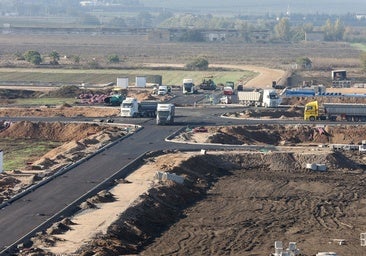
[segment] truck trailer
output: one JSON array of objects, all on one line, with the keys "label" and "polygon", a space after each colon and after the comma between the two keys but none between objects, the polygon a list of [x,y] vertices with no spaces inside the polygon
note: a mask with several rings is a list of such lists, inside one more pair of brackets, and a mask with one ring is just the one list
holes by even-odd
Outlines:
[{"label": "truck trailer", "polygon": [[121,107],[121,116],[124,117],[155,117],[156,115],[158,101],[145,101],[139,102],[136,98],[130,97],[128,97],[122,102]]},{"label": "truck trailer", "polygon": [[174,123],[175,111],[175,105],[170,103],[166,103],[166,104],[159,103],[157,106],[156,124],[159,125],[165,125],[172,124]]},{"label": "truck trailer", "polygon": [[239,91],[238,94],[238,98],[240,103],[247,106],[252,106],[261,107],[259,106],[268,107],[277,107],[281,104],[281,99],[275,90],[271,89],[264,89],[266,90],[256,91]]},{"label": "truck trailer", "polygon": [[323,107],[321,109],[317,101],[313,101],[305,104],[304,115],[304,120],[314,121],[317,120],[329,120],[333,121],[340,120],[345,120],[351,122],[360,122],[358,121],[365,122],[366,120],[366,104],[350,103],[323,103]]}]

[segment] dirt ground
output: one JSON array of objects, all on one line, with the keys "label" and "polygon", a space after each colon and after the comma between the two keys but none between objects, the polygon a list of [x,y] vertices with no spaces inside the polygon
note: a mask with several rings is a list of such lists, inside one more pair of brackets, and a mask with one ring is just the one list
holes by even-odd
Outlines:
[{"label": "dirt ground", "polygon": [[[359,234],[366,231],[365,214],[365,176],[366,156],[357,151],[334,151],[323,145],[335,143],[359,143],[365,139],[362,126],[330,126],[320,127],[296,125],[289,126],[279,125],[254,125],[256,126],[207,127],[207,132],[186,131],[175,138],[177,142],[233,144],[238,145],[260,145],[289,146],[274,150],[263,149],[255,151],[209,151],[204,154],[197,152],[180,152],[148,157],[143,165],[125,180],[121,180],[112,191],[103,191],[80,206],[82,210],[76,215],[54,224],[51,228],[33,239],[34,248],[22,250],[19,255],[169,255],[268,255],[274,252],[274,241],[284,241],[284,248],[290,242],[296,242],[303,255],[314,255],[320,251],[334,251],[341,255],[364,255],[364,248],[360,246]],[[44,134],[51,134],[57,130],[66,130],[64,146],[55,149],[33,163],[37,172],[34,181],[66,163],[57,161],[66,153],[65,159],[76,159],[125,134],[125,129],[116,128],[112,125],[98,123],[82,127],[63,127],[57,123]],[[228,116],[266,118],[301,118],[302,108],[295,107],[280,111],[229,113]],[[44,107],[35,110],[34,115],[90,116],[78,107],[62,106],[54,108]],[[27,137],[26,131],[37,135],[42,127],[25,122],[21,125],[10,127],[1,132],[8,136],[15,132]],[[172,173],[184,178],[184,183],[156,179],[156,171]],[[9,173],[1,177],[4,184],[16,184],[20,181]],[[327,171],[313,171],[305,168],[307,164],[325,164]],[[21,115],[34,110],[18,108],[9,112],[0,112],[4,115]],[[75,129],[86,130],[85,137],[75,138],[66,136],[78,133]],[[103,112],[104,116],[109,115],[113,116],[113,112]],[[339,245],[339,240],[345,240],[345,245]],[[105,109],[92,110],[94,114]]]}]

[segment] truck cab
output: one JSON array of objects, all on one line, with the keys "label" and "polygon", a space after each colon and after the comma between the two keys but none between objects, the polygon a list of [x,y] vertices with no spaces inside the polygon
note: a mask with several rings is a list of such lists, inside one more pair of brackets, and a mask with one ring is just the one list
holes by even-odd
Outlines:
[{"label": "truck cab", "polygon": [[135,117],[138,115],[139,111],[139,103],[136,98],[128,97],[126,99],[122,101],[121,108],[121,116],[124,117]]},{"label": "truck cab", "polygon": [[318,119],[319,113],[319,108],[318,103],[317,101],[313,101],[311,102],[310,102],[305,105],[304,114],[304,120],[314,121]]},{"label": "truck cab", "polygon": [[174,123],[175,109],[175,105],[170,103],[166,104],[162,104],[160,102],[157,106],[157,110],[156,121],[157,125],[163,125],[172,124]]},{"label": "truck cab", "polygon": [[166,95],[168,92],[168,87],[166,85],[162,85],[158,87],[158,93],[156,94],[161,95]]},{"label": "truck cab", "polygon": [[265,89],[267,90],[263,90],[263,94],[262,105],[265,107],[278,107],[281,103],[282,100],[281,99],[275,90],[269,89]]},{"label": "truck cab", "polygon": [[183,79],[183,93],[186,94],[190,94],[197,93],[197,90],[195,85],[193,81],[193,79]]}]

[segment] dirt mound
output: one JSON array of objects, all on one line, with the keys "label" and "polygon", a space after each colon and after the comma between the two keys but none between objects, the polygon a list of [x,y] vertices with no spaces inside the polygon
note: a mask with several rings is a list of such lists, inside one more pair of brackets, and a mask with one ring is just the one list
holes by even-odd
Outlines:
[{"label": "dirt mound", "polygon": [[[352,158],[339,152],[310,153],[276,152],[260,153],[250,152],[246,153],[226,152],[225,154],[199,155],[188,160],[177,166],[161,164],[162,169],[185,177],[185,184],[177,184],[171,181],[159,182],[124,212],[116,222],[109,227],[107,234],[98,236],[91,242],[79,249],[76,253],[80,255],[124,255],[128,254],[151,255],[225,255],[229,249],[231,255],[267,255],[273,251],[273,242],[277,240],[296,241],[301,251],[308,255],[313,255],[318,251],[327,250],[345,254],[351,249],[352,255],[360,255],[359,239],[354,238],[355,233],[359,237],[359,230],[363,230],[359,216],[363,216],[363,207],[357,207],[365,193],[362,178],[344,172],[340,167],[345,166],[344,159],[362,173],[362,158]],[[310,172],[303,167],[308,161],[326,164],[328,172]],[[331,244],[332,238],[342,238],[348,241],[349,245],[341,247]],[[44,243],[50,243],[55,240],[50,236]],[[153,158],[148,162],[154,162]]]},{"label": "dirt mound", "polygon": [[278,109],[268,108],[264,109],[258,108],[259,109],[254,108],[246,109],[241,112],[230,113],[226,113],[222,116],[230,117],[243,118],[284,118],[299,119],[303,118],[303,108],[300,108],[295,105],[291,106],[293,107],[288,108],[284,108]]},{"label": "dirt mound", "polygon": [[8,128],[0,132],[0,137],[21,138],[27,138],[44,140],[64,142],[74,140],[79,140],[86,137],[99,132],[106,128],[98,124],[76,123],[63,123],[59,122],[51,123],[37,122],[21,121],[12,123]]},{"label": "dirt mound", "polygon": [[221,127],[207,127],[207,133],[195,133],[192,131],[187,131],[178,135],[176,139],[180,140],[196,142],[214,143],[238,145],[276,145],[315,144],[359,144],[365,139],[363,127],[356,125],[334,126],[297,125],[262,125],[235,126]]}]

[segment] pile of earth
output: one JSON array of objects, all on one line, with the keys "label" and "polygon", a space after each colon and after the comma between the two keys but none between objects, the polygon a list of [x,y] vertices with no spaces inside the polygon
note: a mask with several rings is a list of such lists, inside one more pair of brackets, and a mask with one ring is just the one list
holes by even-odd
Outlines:
[{"label": "pile of earth", "polygon": [[48,106],[30,107],[6,107],[0,108],[0,115],[4,117],[10,116],[13,117],[25,117],[29,116],[40,117],[52,117],[56,116],[65,117],[89,117],[102,118],[115,117],[120,115],[120,109],[117,107],[105,107],[79,106],[73,106],[66,104],[61,105],[53,107]]},{"label": "pile of earth", "polygon": [[[142,196],[126,211],[120,214],[119,218],[108,230],[107,234],[100,234],[74,253],[81,255],[127,255],[131,254],[146,255],[268,255],[274,251],[273,242],[279,240],[286,242],[295,241],[304,255],[314,255],[320,251],[336,251],[341,255],[362,255],[363,249],[359,244],[359,233],[365,231],[366,225],[362,220],[366,217],[363,209],[366,203],[364,185],[366,177],[363,168],[366,159],[356,153],[353,157],[340,152],[320,151],[318,152],[269,152],[265,153],[251,152],[211,152],[193,157],[177,166],[158,166],[163,170],[183,176],[185,180],[184,184],[178,184],[171,181],[160,181]],[[27,249],[22,255],[31,255],[35,253],[47,255],[41,248],[47,248],[58,241],[49,231],[33,239],[37,248]],[[322,163],[327,166],[327,172],[313,172],[303,167],[310,162]],[[78,223],[63,223],[62,228],[58,228],[58,232],[64,232]],[[338,237],[347,241],[346,246],[339,246],[335,241]],[[349,162],[346,167],[345,158]]]},{"label": "pile of earth", "polygon": [[262,124],[258,125],[236,126],[214,127],[207,127],[207,132],[202,132],[186,131],[178,135],[174,140],[181,141],[199,143],[213,143],[239,145],[273,145],[277,146],[282,145],[317,144],[361,144],[362,141],[366,139],[364,132],[364,127],[356,125],[333,126],[329,125],[324,126],[306,125],[273,125]]},{"label": "pile of earth", "polygon": [[223,116],[233,118],[263,118],[270,119],[268,118],[293,119],[299,119],[303,118],[303,107],[293,106],[292,107],[286,108],[247,108],[240,112],[236,112],[232,113],[231,112],[223,114]]},{"label": "pile of earth", "polygon": [[[7,128],[0,131],[0,138],[8,138],[16,140],[25,138],[29,141],[49,141],[61,143],[61,146],[54,148],[42,156],[36,158],[24,159],[24,163],[24,167],[16,170],[9,170],[0,174],[0,183],[3,184],[0,188],[0,202],[6,200],[16,193],[35,182],[47,176],[51,175],[56,171],[72,162],[77,161],[84,157],[91,154],[100,148],[111,142],[124,136],[128,133],[134,131],[130,127],[127,133],[126,127],[96,123],[65,123],[57,122],[51,123],[37,122],[21,121],[12,123]],[[8,152],[12,148],[2,149],[5,159]],[[25,163],[32,163],[27,165]]]}]

